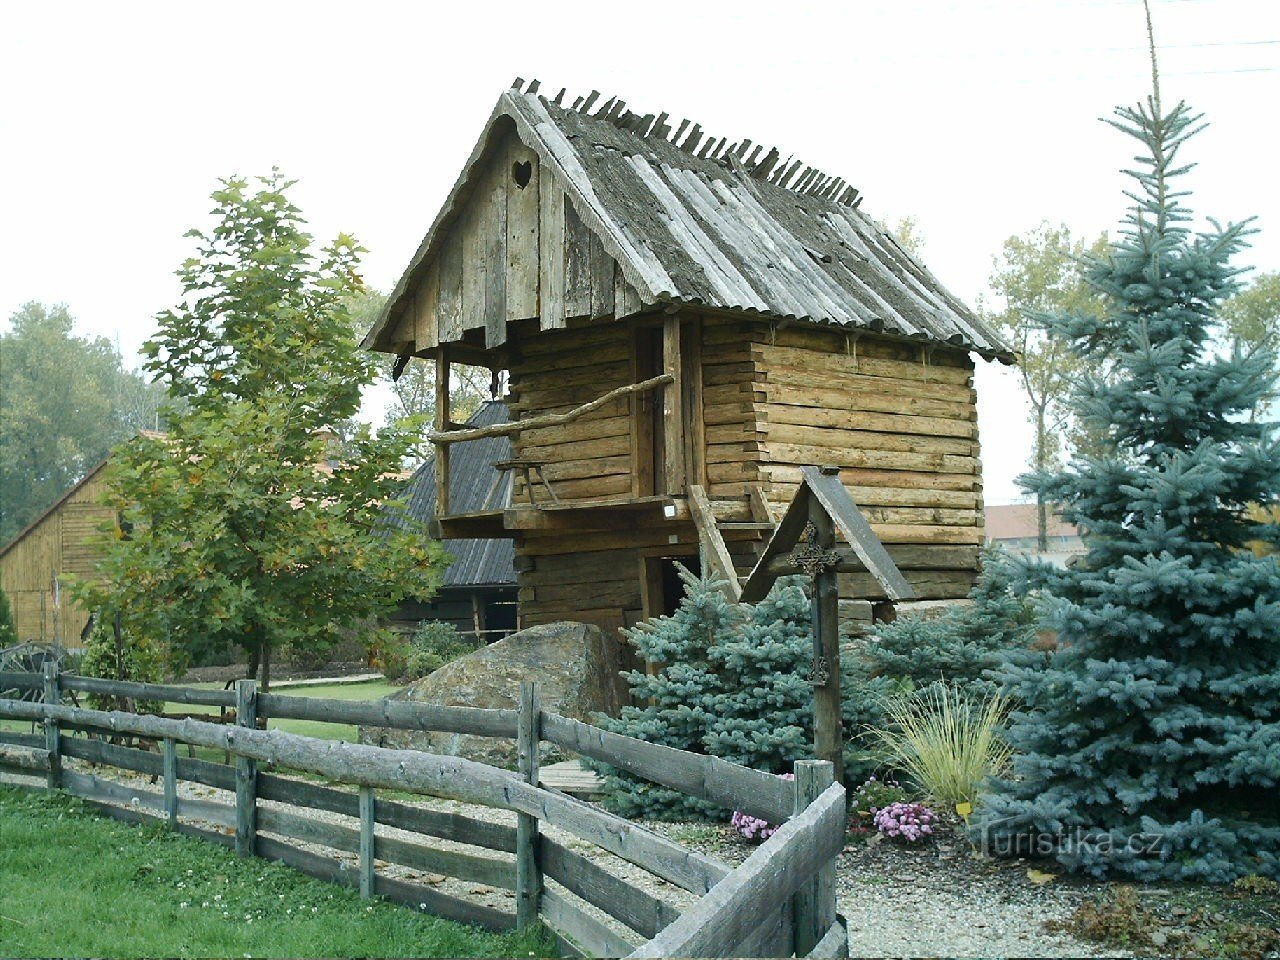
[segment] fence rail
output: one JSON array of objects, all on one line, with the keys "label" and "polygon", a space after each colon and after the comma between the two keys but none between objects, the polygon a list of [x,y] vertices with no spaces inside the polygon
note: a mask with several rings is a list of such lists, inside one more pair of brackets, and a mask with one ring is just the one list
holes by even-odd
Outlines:
[{"label": "fence rail", "polygon": [[[0,717],[44,724],[43,734],[0,731],[0,771],[46,775],[47,786],[73,793],[103,812],[131,821],[159,821],[185,834],[236,847],[238,852],[280,861],[311,875],[426,909],[441,916],[503,931],[543,920],[566,952],[607,956],[843,955],[845,939],[829,877],[843,838],[844,791],[832,782],[829,764],[800,763],[795,784],[729,762],[623,737],[538,708],[536,686],[522,685],[521,710],[489,710],[387,701],[365,703],[259,693],[251,680],[224,691],[64,676],[49,668],[45,675],[0,673],[0,691],[36,691],[40,700],[0,698]],[[737,870],[582,801],[538,786],[536,757],[542,740],[703,799],[786,824]],[[518,773],[455,757],[310,738],[259,728],[269,717],[515,738],[521,759]],[[235,725],[86,708],[60,702],[63,692],[236,708]],[[543,825],[557,827],[701,898],[686,912],[541,832]],[[435,888],[378,873],[378,861],[515,892],[516,911],[496,909]],[[516,812],[517,827],[402,803],[384,795],[389,790],[429,795]],[[62,765],[63,757],[149,776],[159,788],[147,789]],[[181,780],[235,794],[233,803],[181,795]],[[230,765],[178,754],[178,744],[222,751],[235,761]],[[276,769],[322,776],[335,783],[325,784],[283,776]],[[298,845],[308,844],[356,858],[357,866]],[[314,810],[352,818],[350,826],[308,816]],[[381,835],[378,825],[412,833],[413,840]],[[448,841],[467,849],[418,842],[418,838]],[[761,903],[778,905],[762,916]]]}]

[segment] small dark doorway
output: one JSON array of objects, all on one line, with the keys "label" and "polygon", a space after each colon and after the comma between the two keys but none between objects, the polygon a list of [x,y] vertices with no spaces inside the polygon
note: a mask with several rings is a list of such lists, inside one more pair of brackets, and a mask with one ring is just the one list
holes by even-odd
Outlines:
[{"label": "small dark doorway", "polygon": [[674,614],[685,595],[685,588],[675,564],[679,563],[696,574],[699,570],[700,559],[697,554],[664,557],[644,557],[645,588],[644,593],[644,617],[649,618]]},{"label": "small dark doorway", "polygon": [[[634,495],[642,497],[660,495],[666,491],[664,420],[661,390],[633,395],[632,408],[633,420],[632,429],[636,438],[635,446],[637,462],[634,466],[635,485]],[[634,381],[639,382],[660,375],[664,369],[662,328],[641,328],[636,331],[634,346]]]}]

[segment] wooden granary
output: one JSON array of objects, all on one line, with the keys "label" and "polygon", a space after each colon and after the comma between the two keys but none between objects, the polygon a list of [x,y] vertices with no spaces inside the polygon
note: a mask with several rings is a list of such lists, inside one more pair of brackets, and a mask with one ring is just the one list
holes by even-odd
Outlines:
[{"label": "wooden granary", "polygon": [[[512,538],[523,625],[570,618],[616,628],[671,609],[679,594],[670,561],[704,562],[739,585],[800,484],[802,467],[830,464],[921,599],[964,597],[975,575],[982,536],[982,479],[973,384],[973,355],[1008,361],[1011,352],[999,336],[859,208],[859,195],[850,185],[746,140],[734,143],[706,135],[698,124],[631,112],[620,99],[546,97],[519,81],[499,101],[452,191],[366,340],[367,347],[396,355],[435,358],[441,387],[452,363],[479,364],[505,373],[511,414],[520,430],[512,435],[513,498],[501,508],[461,511],[447,489],[437,491],[437,515],[443,536]],[[841,597],[874,601],[885,596],[874,575],[841,573]],[[437,433],[452,431],[447,389],[438,389]],[[447,465],[449,444],[470,435],[454,431],[437,449]],[[578,416],[565,415],[608,394],[610,398]]]}]

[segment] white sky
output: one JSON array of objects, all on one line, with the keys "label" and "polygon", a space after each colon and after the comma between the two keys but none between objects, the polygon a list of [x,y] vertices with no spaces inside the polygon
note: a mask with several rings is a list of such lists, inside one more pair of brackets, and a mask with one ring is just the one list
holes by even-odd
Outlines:
[{"label": "white sky", "polygon": [[[153,329],[153,316],[177,299],[174,270],[191,249],[183,231],[205,220],[218,176],[265,173],[274,164],[301,181],[294,195],[320,239],[352,230],[368,248],[366,279],[384,290],[395,282],[452,185],[499,93],[517,76],[542,79],[544,92],[619,94],[633,110],[695,118],[710,133],[771,144],[859,187],[867,213],[887,221],[914,214],[926,235],[925,259],[940,279],[971,304],[984,289],[992,258],[1005,238],[1049,218],[1088,235],[1115,226],[1124,210],[1120,168],[1133,153],[1129,140],[1096,120],[1148,93],[1149,72],[1140,0],[862,0],[831,4],[639,2],[417,4],[207,1],[203,3],[10,3],[0,9],[0,323],[27,299],[67,303],[83,331],[117,338],[129,362]],[[1201,165],[1190,179],[1195,210],[1225,221],[1258,214],[1260,231],[1248,261],[1263,269],[1280,269],[1280,192],[1276,185],[1280,83],[1280,3],[1275,0],[1154,0],[1165,100],[1187,99],[1213,123],[1187,153]],[[980,362],[978,385],[988,502],[1012,500],[1031,434],[1010,373]]]}]

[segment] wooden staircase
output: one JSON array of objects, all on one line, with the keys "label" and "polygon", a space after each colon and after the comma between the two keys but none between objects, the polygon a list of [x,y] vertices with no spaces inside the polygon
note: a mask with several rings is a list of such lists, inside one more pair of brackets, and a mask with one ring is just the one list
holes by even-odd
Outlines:
[{"label": "wooden staircase", "polygon": [[691,515],[698,533],[707,574],[725,582],[727,596],[736,602],[741,596],[741,588],[776,528],[763,491],[759,486],[753,486],[743,515],[752,519],[735,519],[719,519],[704,488],[699,485],[690,485],[688,501]]}]

